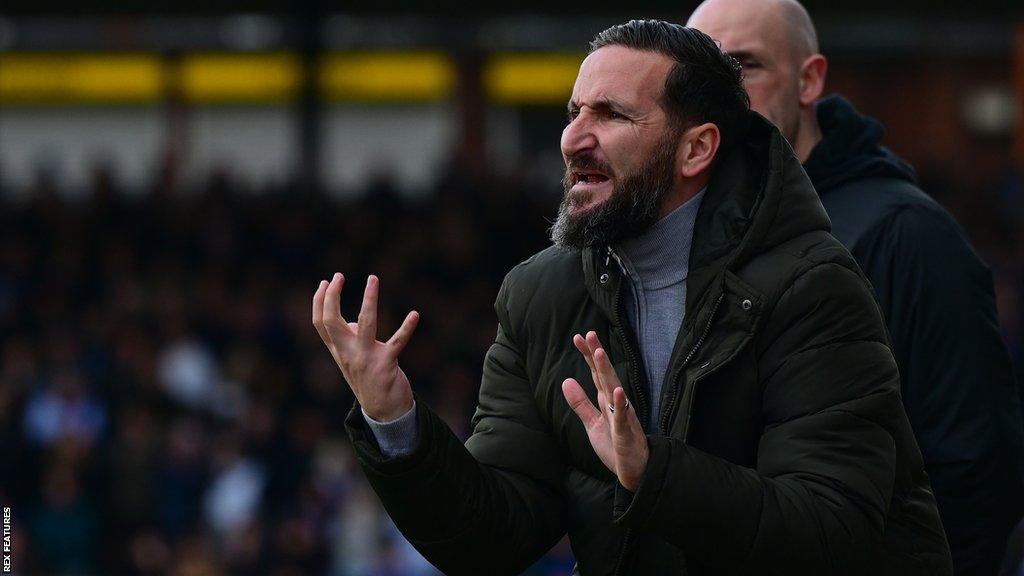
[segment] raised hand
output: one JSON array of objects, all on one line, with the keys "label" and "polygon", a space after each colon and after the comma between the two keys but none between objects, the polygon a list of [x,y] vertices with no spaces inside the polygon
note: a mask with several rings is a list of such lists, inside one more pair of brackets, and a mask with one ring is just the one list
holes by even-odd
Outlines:
[{"label": "raised hand", "polygon": [[562,384],[563,393],[570,406],[579,417],[584,425],[593,448],[601,460],[617,477],[621,485],[630,491],[635,492],[646,469],[649,456],[649,449],[644,431],[635,412],[629,404],[624,391],[608,357],[595,332],[591,331],[584,337],[578,334],[574,336],[574,344],[586,360],[598,393],[598,407],[594,406],[577,380],[568,377]]},{"label": "raised hand", "polygon": [[348,322],[341,316],[340,299],[345,278],[341,273],[335,273],[331,281],[322,280],[313,298],[312,321],[318,333],[332,355],[361,406],[372,419],[380,421],[391,421],[401,416],[413,407],[413,395],[408,379],[398,364],[398,357],[409,341],[419,321],[419,314],[415,311],[410,312],[394,335],[386,343],[376,340],[379,279],[372,275],[368,277],[363,299],[357,322]]}]

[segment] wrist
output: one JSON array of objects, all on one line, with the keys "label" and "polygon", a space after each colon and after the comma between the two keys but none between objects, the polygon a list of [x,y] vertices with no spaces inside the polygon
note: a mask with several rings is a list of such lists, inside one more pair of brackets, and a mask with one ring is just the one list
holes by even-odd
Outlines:
[{"label": "wrist", "polygon": [[638,460],[635,465],[631,468],[630,473],[624,478],[619,479],[620,484],[631,493],[635,493],[641,482],[646,471],[649,459],[650,451],[646,438],[645,437],[638,452]]},{"label": "wrist", "polygon": [[363,405],[362,408],[364,413],[378,423],[386,424],[397,420],[412,410],[414,406],[414,402],[412,397],[391,406],[371,406]]}]

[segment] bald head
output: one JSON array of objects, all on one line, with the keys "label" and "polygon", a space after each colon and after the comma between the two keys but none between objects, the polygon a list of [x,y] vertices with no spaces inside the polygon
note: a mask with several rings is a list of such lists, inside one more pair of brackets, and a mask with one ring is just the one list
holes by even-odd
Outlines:
[{"label": "bald head", "polygon": [[804,7],[796,0],[775,0],[769,3],[775,4],[782,20],[786,23],[791,41],[795,49],[800,50],[802,56],[808,56],[819,52],[817,34],[809,15]]},{"label": "bald head", "polygon": [[792,57],[801,60],[819,51],[816,30],[805,8],[796,0],[706,0],[700,4],[690,17],[687,26],[699,29],[714,38],[719,39],[713,32],[724,32],[724,29],[739,30],[769,39],[776,44],[782,44],[790,52]]},{"label": "bald head", "polygon": [[817,34],[808,13],[797,0],[706,0],[695,9],[686,26],[701,30],[720,43],[723,50],[737,59],[744,68],[744,85],[751,99],[752,108],[775,123],[799,155],[801,146],[810,150],[816,142],[814,134],[820,138],[814,113],[814,102],[822,92],[827,64],[819,52]]}]

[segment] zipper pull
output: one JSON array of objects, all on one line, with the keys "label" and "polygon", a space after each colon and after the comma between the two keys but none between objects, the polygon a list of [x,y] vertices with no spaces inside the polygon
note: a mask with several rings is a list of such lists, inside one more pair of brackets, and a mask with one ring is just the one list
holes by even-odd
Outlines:
[{"label": "zipper pull", "polygon": [[632,280],[632,278],[626,266],[623,262],[620,256],[615,252],[611,246],[608,246],[607,249],[608,256],[606,259],[606,266],[608,266],[610,258],[614,258],[615,259],[619,269],[623,276]]}]

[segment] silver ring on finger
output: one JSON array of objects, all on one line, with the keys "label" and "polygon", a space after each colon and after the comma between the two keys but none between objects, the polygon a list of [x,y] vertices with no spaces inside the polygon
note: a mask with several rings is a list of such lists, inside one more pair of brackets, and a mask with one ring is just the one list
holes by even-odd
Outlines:
[{"label": "silver ring on finger", "polygon": [[608,409],[610,413],[614,413],[615,411],[614,405],[613,404],[609,404],[608,407]]}]

